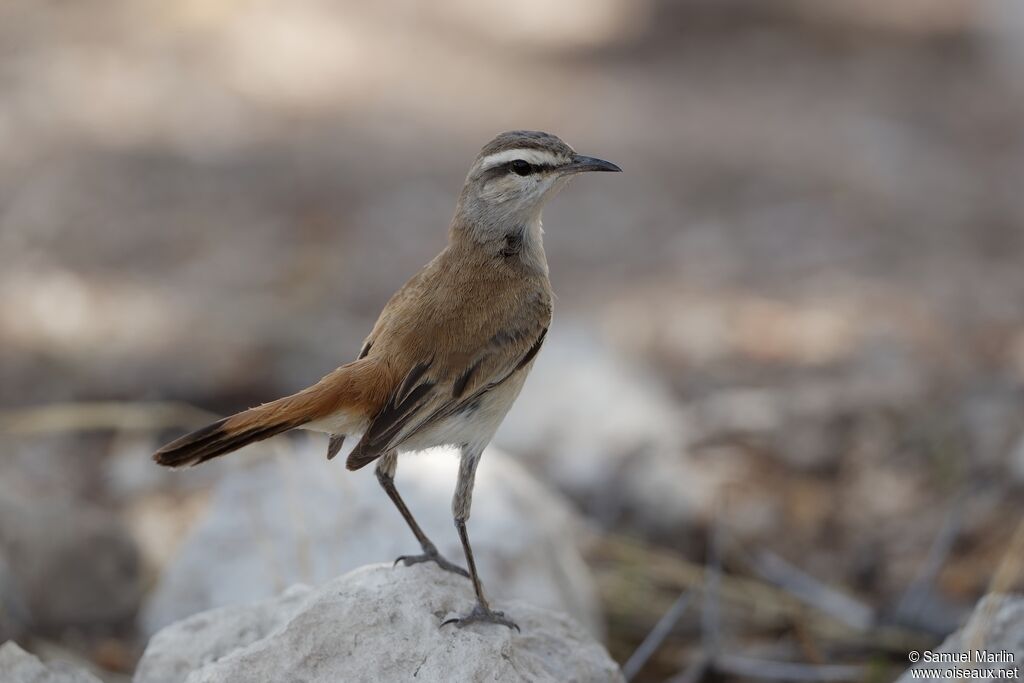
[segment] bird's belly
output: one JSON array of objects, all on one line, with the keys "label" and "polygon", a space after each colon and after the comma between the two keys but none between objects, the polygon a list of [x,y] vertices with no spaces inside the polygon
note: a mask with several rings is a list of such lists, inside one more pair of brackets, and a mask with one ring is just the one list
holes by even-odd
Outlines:
[{"label": "bird's belly", "polygon": [[399,451],[416,451],[446,445],[468,446],[481,449],[488,444],[521,390],[527,373],[524,368],[499,386],[487,392],[469,404],[461,411],[412,435],[400,446]]}]

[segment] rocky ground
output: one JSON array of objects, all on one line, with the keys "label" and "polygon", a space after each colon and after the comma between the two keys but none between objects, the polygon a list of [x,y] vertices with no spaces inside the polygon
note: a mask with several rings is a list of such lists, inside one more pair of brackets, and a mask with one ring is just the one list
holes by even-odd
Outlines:
[{"label": "rocky ground", "polygon": [[324,681],[422,680],[427,681],[480,681],[489,680],[615,683],[623,680],[618,667],[603,648],[572,619],[523,602],[498,601],[494,605],[515,620],[521,631],[494,625],[438,626],[443,620],[467,613],[474,600],[469,581],[431,566],[393,568],[388,565],[370,565],[326,583],[315,590],[297,585],[271,601],[201,613],[160,632],[150,643],[134,677],[134,683],[176,683],[186,677],[189,682],[309,680]]},{"label": "rocky ground", "polygon": [[[1016,3],[738,2],[591,1],[572,3],[374,3],[295,1],[102,3],[8,3],[0,6],[0,585],[0,632],[45,660],[69,659],[107,682],[130,678],[153,630],[197,610],[270,598],[295,582],[316,586],[360,565],[414,549],[397,516],[366,482],[321,461],[319,440],[278,441],[245,457],[173,476],[153,468],[146,455],[161,441],[207,419],[299,388],[353,355],[388,294],[439,248],[465,168],[484,140],[511,126],[550,129],[581,150],[619,162],[623,175],[579,179],[544,214],[557,301],[556,323],[524,393],[496,439],[496,496],[474,516],[485,569],[500,594],[572,614],[622,665],[681,594],[688,606],[635,678],[656,682],[716,655],[706,675],[746,681],[737,657],[844,667],[849,680],[892,680],[904,670],[908,650],[938,647],[987,593],[1022,591],[1024,484],[1024,256],[1022,15]],[[452,467],[423,460],[399,468],[419,512],[456,555],[446,517]],[[41,666],[7,646],[0,655],[40,677]],[[208,552],[221,555],[229,575],[200,559]]]}]

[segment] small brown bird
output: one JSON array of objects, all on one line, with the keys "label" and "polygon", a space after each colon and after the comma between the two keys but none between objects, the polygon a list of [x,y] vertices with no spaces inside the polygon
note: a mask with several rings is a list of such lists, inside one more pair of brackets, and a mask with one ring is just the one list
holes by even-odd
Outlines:
[{"label": "small brown bird", "polygon": [[[577,154],[556,136],[541,132],[515,131],[503,133],[484,146],[469,171],[450,226],[447,246],[390,299],[354,361],[338,368],[313,385],[297,393],[227,417],[164,446],[153,456],[158,464],[174,467],[195,465],[297,427],[331,434],[327,459],[337,456],[346,435],[362,435],[347,461],[347,468],[355,470],[377,460],[376,476],[422,546],[422,555],[399,557],[406,565],[428,561],[472,579],[478,603],[468,615],[443,622],[462,626],[475,622],[490,622],[518,628],[507,616],[490,608],[478,576],[466,528],[476,468],[483,451],[516,398],[544,340],[552,317],[552,295],[542,238],[541,215],[543,205],[577,173],[622,170],[613,163]],[[414,519],[393,484],[398,453],[419,450],[452,444],[462,451],[452,510],[469,572],[442,557]]]}]

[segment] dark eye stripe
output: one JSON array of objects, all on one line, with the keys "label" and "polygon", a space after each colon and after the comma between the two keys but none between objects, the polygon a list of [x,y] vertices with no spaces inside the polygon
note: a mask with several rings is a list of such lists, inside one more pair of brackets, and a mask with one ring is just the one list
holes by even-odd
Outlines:
[{"label": "dark eye stripe", "polygon": [[555,167],[550,164],[532,164],[523,160],[514,160],[504,165],[505,172],[514,172],[518,175],[523,176],[549,171]]},{"label": "dark eye stripe", "polygon": [[[507,162],[490,168],[482,172],[481,178],[485,183],[495,178],[509,174],[514,172],[511,166],[512,162]],[[532,175],[549,171],[558,167],[553,164],[529,164],[531,171],[525,175]]]}]

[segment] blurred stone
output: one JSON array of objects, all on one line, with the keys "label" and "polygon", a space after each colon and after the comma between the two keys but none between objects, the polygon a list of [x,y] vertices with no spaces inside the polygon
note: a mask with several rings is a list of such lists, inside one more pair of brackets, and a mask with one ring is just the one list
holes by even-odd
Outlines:
[{"label": "blurred stone", "polygon": [[[957,669],[957,675],[930,678],[934,680],[957,680],[974,679],[993,680],[999,678],[1017,678],[1024,659],[1024,594],[990,594],[980,601],[964,627],[952,634],[933,653],[957,653],[968,658],[966,662],[953,664],[922,661],[911,669],[927,669],[934,668]],[[1018,675],[1000,676],[996,674],[980,675],[987,669],[998,671],[1008,670],[1016,667]],[[1004,661],[979,661],[978,650],[1000,656]],[[896,683],[907,683],[921,678],[908,670]],[[979,669],[974,673],[971,669]]]},{"label": "blurred stone", "polygon": [[608,467],[627,453],[634,453],[650,448],[679,448],[684,432],[681,412],[658,381],[616,354],[585,328],[561,322],[550,333],[520,396],[499,430],[495,442],[513,452],[529,454],[531,463],[539,466],[560,486],[585,492],[592,490],[606,478]]},{"label": "blurred stone", "polygon": [[[176,620],[212,607],[249,602],[270,597],[297,581],[316,585],[361,565],[421,552],[418,544],[396,508],[378,484],[371,466],[354,473],[344,469],[344,453],[331,463],[324,459],[326,444],[316,443],[248,467],[233,467],[217,487],[206,515],[163,573],[143,612],[142,624],[148,634]],[[576,544],[581,523],[560,500],[501,452],[491,448],[485,453],[478,471],[469,530],[480,572],[489,593],[499,598],[520,598],[571,614],[595,635],[602,633],[601,619],[594,584]],[[459,460],[451,448],[400,457],[396,481],[398,489],[420,525],[448,559],[464,565],[462,549],[451,519],[451,501]],[[241,463],[248,454],[242,453],[234,462]]]},{"label": "blurred stone", "polygon": [[99,679],[85,671],[63,662],[52,662],[45,664],[35,656],[23,650],[15,642],[6,642],[0,648],[0,681],[7,683],[100,683]]},{"label": "blurred stone", "polygon": [[682,410],[673,403],[664,386],[637,366],[628,363],[583,329],[561,322],[551,332],[520,397],[499,430],[495,440],[501,446],[524,456],[530,468],[541,478],[554,484],[578,501],[588,513],[610,526],[629,519],[650,529],[677,528],[704,514],[722,479],[720,471],[698,465],[687,457],[685,442],[690,428]]},{"label": "blurred stone", "polygon": [[[111,440],[106,456],[103,460],[104,476],[107,490],[117,501],[128,501],[148,494],[188,493],[211,488],[225,470],[223,461],[213,461],[206,467],[176,471],[154,466],[151,455],[162,443],[154,434],[119,433]],[[210,417],[205,422],[193,424],[191,428],[197,428],[217,417]],[[167,437],[172,439],[176,432]]]},{"label": "blurred stone", "polygon": [[122,433],[112,440],[108,455],[103,461],[105,487],[122,511],[122,516],[137,545],[146,567],[161,568],[167,565],[205,509],[211,491],[230,464],[227,460],[215,460],[206,466],[176,471],[154,465],[151,455],[160,444],[152,435],[146,436]]},{"label": "blurred stone", "polygon": [[202,517],[208,507],[210,491],[204,491],[188,494],[149,494],[135,498],[124,507],[124,517],[147,568],[161,569],[171,562],[195,525]]},{"label": "blurred stone", "polygon": [[231,681],[305,681],[309,683],[384,680],[455,681],[624,681],[620,671],[603,647],[569,617],[517,601],[495,604],[521,626],[521,634],[502,626],[480,624],[461,629],[439,623],[470,610],[475,602],[470,582],[428,564],[409,567],[382,564],[364,567],[337,578],[316,589],[295,585],[279,597],[250,605],[221,608],[198,614],[158,632],[149,644],[134,677],[134,683],[224,683]]},{"label": "blurred stone", "polygon": [[960,416],[966,436],[969,440],[969,451],[973,464],[985,467],[1002,469],[1022,423],[1021,416],[1024,412],[1024,403],[1019,386],[1008,383],[987,381],[971,387],[960,399]]},{"label": "blurred stone", "polygon": [[131,623],[139,606],[141,594],[140,569],[137,550],[131,538],[115,516],[81,501],[56,501],[34,494],[17,492],[0,486],[0,548],[8,564],[10,581],[16,588],[16,596],[34,627],[45,632],[55,632],[72,627],[85,630],[116,628]]}]

